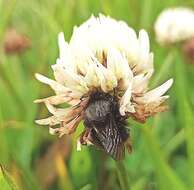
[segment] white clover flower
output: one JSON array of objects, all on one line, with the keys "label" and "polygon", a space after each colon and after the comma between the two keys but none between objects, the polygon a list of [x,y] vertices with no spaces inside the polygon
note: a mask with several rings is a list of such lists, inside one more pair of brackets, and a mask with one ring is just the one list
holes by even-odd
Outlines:
[{"label": "white clover flower", "polygon": [[156,36],[157,41],[162,44],[166,44],[178,42],[186,40],[191,38],[194,37],[194,11],[188,8],[182,7],[175,7],[177,8],[173,8],[165,9],[165,10],[161,12],[156,21],[154,26],[155,30]]},{"label": "white clover flower", "polygon": [[[140,122],[145,122],[148,117],[158,112],[164,111],[166,107],[161,104],[169,97],[164,95],[167,90],[171,87],[173,80],[171,79],[155,89],[148,91],[148,83],[154,71],[153,64],[153,53],[150,52],[149,39],[148,35],[144,29],[140,31],[138,37],[133,29],[127,26],[127,24],[121,21],[117,21],[109,17],[101,15],[97,18],[93,16],[79,27],[75,27],[73,33],[72,37],[69,43],[65,41],[63,33],[60,33],[58,39],[60,55],[56,62],[52,67],[54,72],[55,80],[51,80],[40,74],[36,74],[36,78],[40,81],[49,85],[57,95],[41,99],[34,101],[38,103],[44,102],[52,116],[36,121],[40,125],[50,125],[50,133],[62,135],[73,133],[82,119],[84,120],[85,129],[78,141],[78,149],[80,150],[80,145],[84,144],[88,145],[93,144],[102,148],[114,158],[119,159],[123,158],[124,149],[127,148],[130,152],[131,148],[128,139],[128,134],[126,130],[124,120],[131,117]],[[71,106],[67,108],[57,108],[56,105],[67,103]],[[55,128],[52,126],[60,124],[60,127]]]}]

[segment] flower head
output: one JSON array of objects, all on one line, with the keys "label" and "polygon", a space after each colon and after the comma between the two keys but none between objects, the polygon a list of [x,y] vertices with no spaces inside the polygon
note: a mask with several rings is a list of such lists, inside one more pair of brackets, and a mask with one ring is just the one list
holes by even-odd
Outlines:
[{"label": "flower head", "polygon": [[11,28],[7,30],[5,34],[4,45],[3,43],[4,47],[4,50],[6,54],[12,54],[21,53],[30,47],[30,39],[26,36],[25,35],[18,32],[15,29]]},{"label": "flower head", "polygon": [[[56,95],[46,98],[40,99],[34,102],[39,103],[44,102],[52,116],[45,119],[35,121],[41,125],[50,125],[50,133],[59,135],[70,134],[74,132],[81,120],[84,120],[85,129],[78,140],[78,150],[81,144],[89,145],[93,144],[103,149],[115,159],[122,159],[125,147],[130,151],[131,147],[125,121],[129,116],[140,122],[145,122],[148,117],[165,110],[167,108],[162,103],[169,97],[162,95],[168,90],[172,84],[173,80],[171,79],[155,89],[148,91],[148,83],[154,71],[153,64],[153,55],[150,51],[148,35],[145,30],[140,30],[138,37],[134,30],[121,21],[117,21],[109,17],[101,15],[97,18],[93,16],[87,21],[80,26],[74,28],[73,34],[69,43],[65,41],[63,33],[60,33],[58,39],[60,55],[56,62],[52,67],[54,72],[55,80],[49,79],[42,75],[36,73],[36,78],[40,81],[48,85],[55,91]],[[68,108],[57,108],[56,105],[67,103],[71,106]],[[58,123],[60,127],[54,128]]]},{"label": "flower head", "polygon": [[194,11],[188,8],[180,7],[176,7],[178,8],[172,8],[166,9],[160,13],[155,23],[155,30],[157,41],[162,44],[166,44],[178,42],[186,40],[191,38],[194,37]]}]

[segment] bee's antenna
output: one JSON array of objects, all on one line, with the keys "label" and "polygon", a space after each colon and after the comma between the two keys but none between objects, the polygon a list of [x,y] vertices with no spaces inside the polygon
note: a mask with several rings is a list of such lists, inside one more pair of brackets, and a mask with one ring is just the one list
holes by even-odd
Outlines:
[{"label": "bee's antenna", "polygon": [[116,88],[114,88],[113,91],[113,95],[115,98],[116,94]]},{"label": "bee's antenna", "polygon": [[117,91],[115,87],[113,90],[113,99],[116,100],[117,100]]},{"label": "bee's antenna", "polygon": [[87,95],[82,95],[80,98],[81,101],[85,99],[85,98],[89,96]]}]

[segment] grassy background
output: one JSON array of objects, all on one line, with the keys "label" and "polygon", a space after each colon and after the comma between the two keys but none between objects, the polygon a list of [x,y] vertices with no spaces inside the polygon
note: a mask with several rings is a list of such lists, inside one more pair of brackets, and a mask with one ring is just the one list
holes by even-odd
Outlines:
[{"label": "grassy background", "polygon": [[[164,48],[157,44],[154,37],[153,24],[160,11],[167,7],[178,6],[187,6],[194,8],[194,0],[170,0],[166,1],[152,0],[63,0],[54,1],[46,0],[42,1],[36,0],[0,0],[0,163],[4,167],[20,189],[27,190],[71,190],[75,189],[90,190],[100,189],[113,190],[121,189],[142,190],[190,190],[194,189],[194,130],[193,126],[194,120],[193,114],[194,98],[194,65],[188,63],[181,53],[181,46]],[[54,64],[58,55],[57,38],[58,32],[64,31],[66,39],[70,38],[73,26],[80,24],[92,15],[96,15],[100,12],[125,21],[137,31],[141,28],[145,28],[150,35],[151,49],[155,55],[155,73],[150,85],[152,87],[162,83],[168,78],[173,77],[175,81],[170,92],[171,97],[169,101],[170,108],[168,112],[160,114],[149,120],[144,126],[129,120],[134,150],[131,155],[127,155],[124,161],[125,171],[122,165],[116,164],[112,159],[108,158],[99,151],[86,147],[80,152],[76,152],[75,140],[80,131],[75,134],[72,138],[66,137],[59,139],[48,134],[48,128],[37,127],[34,122],[35,118],[39,118],[48,115],[45,108],[33,104],[34,99],[53,93],[47,87],[34,80],[34,73],[39,72],[52,77],[50,65]],[[6,30],[11,27],[27,35],[31,41],[31,48],[23,53],[15,55],[6,55],[3,50],[3,42]],[[0,172],[0,190],[14,189],[16,187],[8,187],[3,180],[2,174]],[[128,187],[124,184],[128,182]]]}]

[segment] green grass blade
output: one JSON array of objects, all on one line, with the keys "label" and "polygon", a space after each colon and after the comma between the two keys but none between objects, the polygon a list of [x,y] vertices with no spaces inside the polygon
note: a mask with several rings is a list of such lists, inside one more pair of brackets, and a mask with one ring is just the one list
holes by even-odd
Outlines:
[{"label": "green grass blade", "polygon": [[18,188],[13,181],[9,175],[3,168],[0,164],[0,188],[3,190],[19,190]]},{"label": "green grass blade", "polygon": [[188,88],[189,81],[187,81],[186,76],[186,71],[185,67],[184,62],[183,62],[179,52],[177,50],[176,59],[177,57],[175,69],[176,79],[175,87],[177,96],[178,116],[180,123],[185,130],[185,134],[187,146],[188,160],[189,167],[190,169],[189,174],[191,185],[194,186],[194,138],[194,129],[193,125],[194,121],[193,116],[194,114],[189,103],[189,96],[188,98],[190,88]]},{"label": "green grass blade", "polygon": [[158,183],[158,189],[162,190],[171,189],[181,190],[185,190],[187,189],[183,182],[178,178],[174,171],[170,168],[165,159],[165,157],[162,151],[161,151],[159,143],[155,137],[152,133],[150,128],[148,126],[144,126],[142,129],[142,134],[145,141],[146,147],[148,148],[148,152],[150,156],[152,159],[156,174]]}]

